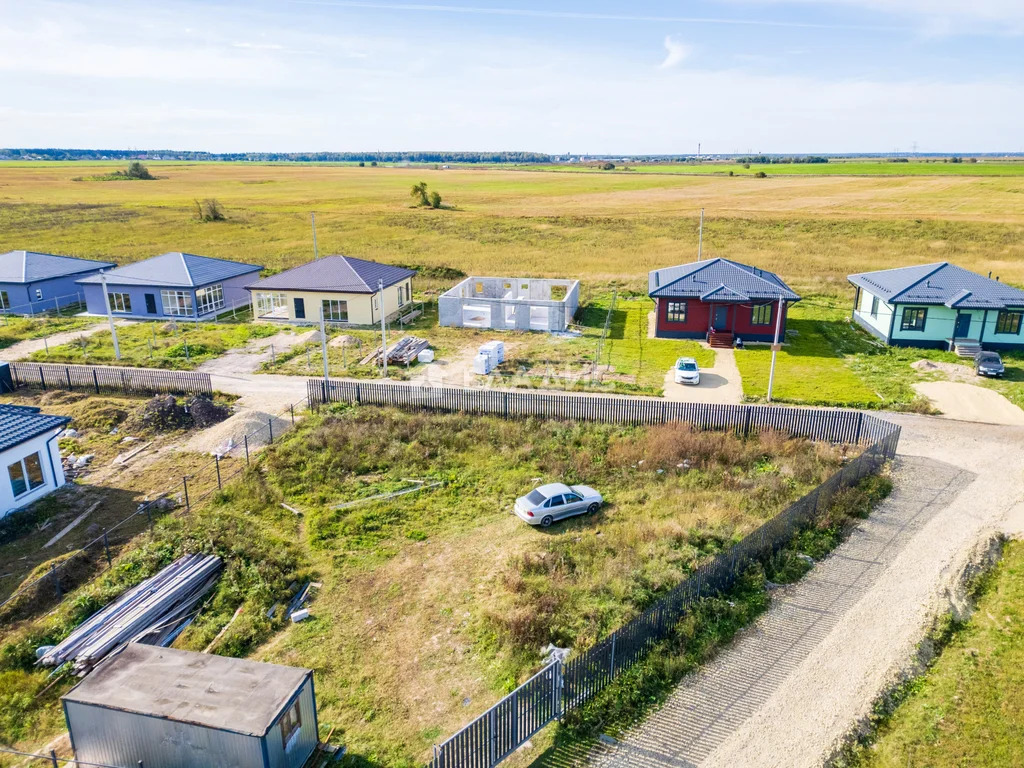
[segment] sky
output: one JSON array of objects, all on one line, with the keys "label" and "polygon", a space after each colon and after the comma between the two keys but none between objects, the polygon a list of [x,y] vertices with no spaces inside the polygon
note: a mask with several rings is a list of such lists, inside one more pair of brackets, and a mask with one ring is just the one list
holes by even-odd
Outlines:
[{"label": "sky", "polygon": [[625,155],[760,152],[989,152],[1024,151],[1024,0],[695,0],[691,2],[512,0],[443,0],[433,3],[321,0],[159,2],[0,0],[0,147],[120,148],[237,151],[501,150]]}]

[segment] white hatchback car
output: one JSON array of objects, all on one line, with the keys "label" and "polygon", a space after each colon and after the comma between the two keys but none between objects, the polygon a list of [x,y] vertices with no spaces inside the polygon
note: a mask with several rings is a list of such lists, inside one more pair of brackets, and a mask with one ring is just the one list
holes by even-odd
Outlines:
[{"label": "white hatchback car", "polygon": [[603,497],[595,489],[582,485],[570,486],[560,483],[552,483],[537,488],[526,495],[517,499],[514,506],[514,513],[528,524],[547,527],[557,520],[576,515],[596,512],[603,502]]},{"label": "white hatchback car", "polygon": [[700,375],[698,366],[694,358],[690,357],[681,357],[676,362],[674,369],[674,379],[675,383],[680,384],[686,383],[688,384],[699,385],[700,381]]}]

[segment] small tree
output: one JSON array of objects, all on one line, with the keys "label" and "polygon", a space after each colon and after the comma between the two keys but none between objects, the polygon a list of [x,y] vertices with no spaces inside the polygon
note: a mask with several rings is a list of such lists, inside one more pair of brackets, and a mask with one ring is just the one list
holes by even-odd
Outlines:
[{"label": "small tree", "polygon": [[753,175],[757,178],[765,178],[767,177],[767,173],[763,171],[758,171]]},{"label": "small tree", "polygon": [[412,186],[410,194],[413,198],[417,198],[419,201],[419,205],[426,207],[429,206],[428,191],[428,186],[426,182],[420,182]]},{"label": "small tree", "polygon": [[216,199],[211,198],[201,201],[195,199],[196,213],[196,218],[202,222],[224,221],[226,217],[219,203]]},{"label": "small tree", "polygon": [[432,191],[429,195],[429,199],[430,207],[436,209],[440,208],[442,203],[442,198],[440,194],[436,191]]},{"label": "small tree", "polygon": [[613,170],[616,168],[615,167],[614,163],[609,162],[605,162],[600,166],[602,170]]},{"label": "small tree", "polygon": [[375,160],[370,162],[371,167],[377,167],[378,164]]}]

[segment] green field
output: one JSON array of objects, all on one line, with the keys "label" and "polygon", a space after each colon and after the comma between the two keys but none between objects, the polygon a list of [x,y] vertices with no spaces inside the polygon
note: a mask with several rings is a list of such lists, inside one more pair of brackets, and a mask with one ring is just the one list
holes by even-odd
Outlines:
[{"label": "green field", "polygon": [[930,670],[898,692],[902,702],[883,722],[870,746],[861,747],[845,765],[854,768],[995,768],[1024,765],[1024,627],[1024,544],[1014,541],[1006,546],[1003,560],[986,580],[985,589],[971,619],[963,626],[953,628],[952,637]]},{"label": "green field", "polygon": [[834,159],[827,163],[773,163],[769,164],[710,161],[697,163],[668,163],[664,164],[614,161],[615,169],[608,171],[601,169],[598,164],[558,164],[525,166],[531,170],[559,172],[716,175],[750,176],[762,171],[771,176],[790,175],[823,176],[1024,176],[1024,159],[1009,161],[997,159],[979,159],[975,162],[950,163],[940,159],[911,161],[903,163],[880,160],[850,160]]}]

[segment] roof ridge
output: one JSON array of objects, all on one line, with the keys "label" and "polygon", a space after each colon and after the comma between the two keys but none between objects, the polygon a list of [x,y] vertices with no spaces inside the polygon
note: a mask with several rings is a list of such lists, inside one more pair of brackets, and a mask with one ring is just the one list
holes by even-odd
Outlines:
[{"label": "roof ridge", "polygon": [[176,253],[180,257],[182,265],[185,271],[189,286],[194,287],[195,282],[190,269],[187,261],[185,257],[186,255],[184,252],[180,251]]},{"label": "roof ridge", "polygon": [[[934,264],[935,268],[931,270],[924,275],[901,290],[893,294],[889,299],[890,302],[897,299],[911,289],[921,284],[921,282],[929,279],[939,271],[945,267],[950,266],[949,262],[944,261]],[[923,266],[934,266],[932,265],[920,265]]]}]

